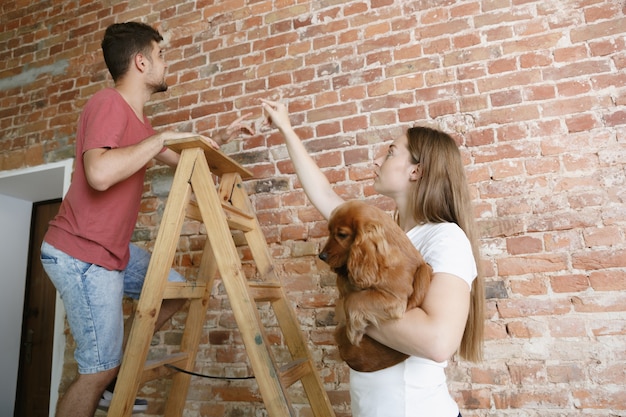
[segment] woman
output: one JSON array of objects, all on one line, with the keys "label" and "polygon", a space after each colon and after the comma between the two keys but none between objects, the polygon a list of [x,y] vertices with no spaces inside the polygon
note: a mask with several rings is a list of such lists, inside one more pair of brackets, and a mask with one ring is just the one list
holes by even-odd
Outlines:
[{"label": "woman", "polygon": [[[366,373],[350,370],[350,390],[353,417],[460,417],[459,408],[449,394],[444,371],[448,359],[458,350],[461,356],[469,360],[478,361],[482,355],[483,317],[484,299],[482,279],[479,273],[479,255],[470,197],[459,150],[453,139],[445,133],[425,127],[408,128],[407,133],[392,142],[386,155],[375,160],[374,190],[395,200],[397,222],[434,270],[433,279],[423,304],[418,308],[407,311],[401,319],[385,323],[377,328],[370,326],[366,333],[382,343],[411,356],[404,362],[381,371]],[[289,154],[303,188],[312,203],[326,219],[344,200],[334,192],[328,180],[309,155],[291,126],[286,105],[262,99],[262,105],[272,123],[283,133]]]}]

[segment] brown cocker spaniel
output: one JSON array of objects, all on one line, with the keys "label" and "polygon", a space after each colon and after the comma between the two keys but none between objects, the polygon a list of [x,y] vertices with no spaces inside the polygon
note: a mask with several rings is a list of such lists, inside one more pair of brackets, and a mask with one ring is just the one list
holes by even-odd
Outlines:
[{"label": "brown cocker spaniel", "polygon": [[432,270],[401,228],[384,211],[358,200],[352,200],[342,204],[334,210],[328,223],[329,237],[319,256],[337,275],[337,285],[340,297],[337,303],[337,318],[338,324],[335,335],[341,358],[353,369],[364,372],[377,371],[404,361],[409,356],[384,345],[364,334],[368,325],[377,326],[384,321],[402,317],[405,311],[421,304],[427,292],[432,276]]}]

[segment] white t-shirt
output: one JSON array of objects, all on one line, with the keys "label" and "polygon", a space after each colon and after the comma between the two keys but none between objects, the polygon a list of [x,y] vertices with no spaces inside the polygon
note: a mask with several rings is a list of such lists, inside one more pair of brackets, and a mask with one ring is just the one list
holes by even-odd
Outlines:
[{"label": "white t-shirt", "polygon": [[[350,389],[353,417],[457,417],[460,409],[449,394],[444,370],[448,361],[438,363],[424,358],[412,356],[405,361],[392,367],[374,372],[360,372],[350,369]],[[406,234],[421,253],[426,262],[430,264],[434,272],[443,272],[453,274],[464,280],[470,287],[477,274],[476,264],[468,238],[459,226],[453,223],[430,223],[414,227]]]}]

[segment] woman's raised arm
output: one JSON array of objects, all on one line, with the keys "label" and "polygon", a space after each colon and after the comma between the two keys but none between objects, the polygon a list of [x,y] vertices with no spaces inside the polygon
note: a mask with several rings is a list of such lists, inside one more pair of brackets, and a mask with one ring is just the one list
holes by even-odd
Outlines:
[{"label": "woman's raised arm", "polygon": [[345,201],[333,191],[329,181],[306,150],[300,139],[292,128],[286,106],[281,103],[262,99],[262,106],[269,116],[273,125],[277,127],[283,135],[291,159],[298,177],[306,194],[312,203],[323,216],[328,220],[334,208]]}]

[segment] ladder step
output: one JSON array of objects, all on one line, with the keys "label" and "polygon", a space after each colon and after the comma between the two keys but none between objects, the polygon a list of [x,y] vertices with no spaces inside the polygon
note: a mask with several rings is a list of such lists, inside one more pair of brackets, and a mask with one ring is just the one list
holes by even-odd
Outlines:
[{"label": "ladder step", "polygon": [[238,230],[245,232],[252,231],[255,227],[255,219],[250,215],[231,205],[227,203],[222,203],[222,207],[228,224],[231,229]]},{"label": "ladder step", "polygon": [[288,387],[301,380],[304,376],[309,375],[312,371],[312,366],[310,361],[305,358],[301,358],[288,363],[280,367],[279,371],[280,373],[279,377],[284,387]]},{"label": "ladder step", "polygon": [[206,288],[206,284],[203,282],[197,282],[191,281],[189,282],[168,282],[164,292],[163,299],[186,299],[203,298]]},{"label": "ladder step", "polygon": [[[255,221],[253,216],[227,203],[222,203],[222,207],[228,224],[230,229],[235,230],[239,230],[245,232],[252,231],[255,227]],[[190,218],[190,219],[202,222],[203,220],[200,212],[199,207],[195,201],[190,201],[186,210],[186,217]]]},{"label": "ladder step", "polygon": [[275,301],[280,299],[284,296],[282,291],[282,287],[280,283],[274,282],[249,282],[249,292],[251,297],[256,301]]},{"label": "ladder step", "polygon": [[237,172],[243,178],[249,178],[253,176],[253,173],[239,164],[228,156],[220,151],[215,149],[203,138],[199,136],[190,136],[189,138],[175,139],[170,139],[165,141],[164,145],[180,154],[185,149],[190,149],[199,148],[203,149],[205,155],[206,161],[210,163],[211,172],[216,175],[221,176],[225,173]]},{"label": "ladder step", "polygon": [[162,358],[146,361],[141,378],[141,384],[144,384],[149,381],[166,377],[177,371],[163,366],[168,364],[183,368],[185,367],[189,356],[187,352],[181,352],[169,355]]}]

